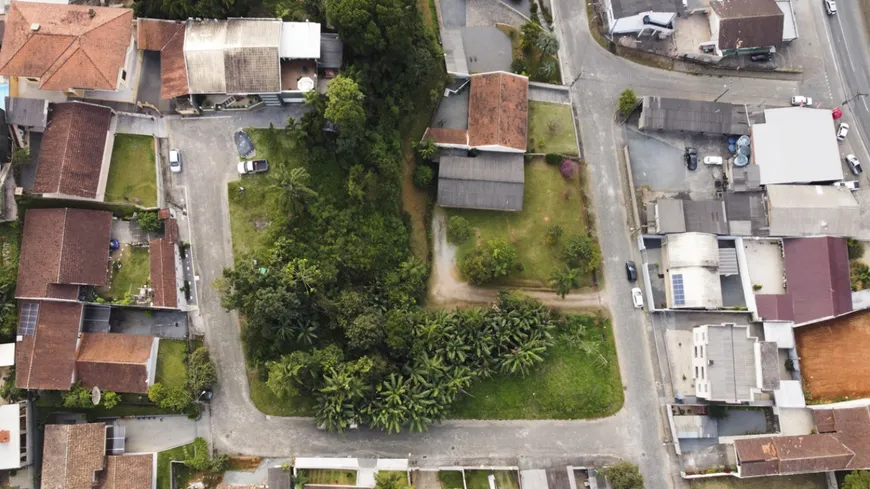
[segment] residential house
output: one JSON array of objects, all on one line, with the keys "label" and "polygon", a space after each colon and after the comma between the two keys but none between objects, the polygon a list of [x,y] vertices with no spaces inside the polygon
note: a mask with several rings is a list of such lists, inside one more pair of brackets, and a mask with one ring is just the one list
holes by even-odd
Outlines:
[{"label": "residential house", "polygon": [[[791,31],[786,31],[786,15],[775,0],[712,0],[710,4],[709,21],[712,40],[715,44],[715,53],[719,56],[724,56],[752,52],[766,52],[773,51],[784,42]],[[793,14],[789,18],[793,23]]]},{"label": "residential house", "polygon": [[150,268],[150,274],[152,286],[152,307],[171,308],[178,308],[179,302],[179,293],[183,286],[183,274],[179,272],[181,268],[180,257],[177,252],[178,240],[178,225],[176,220],[170,216],[170,209],[161,209],[158,214],[164,225],[164,237],[151,240],[149,248]]},{"label": "residential house", "polygon": [[[85,489],[153,489],[155,485],[156,453],[147,453],[115,455],[123,452],[123,437],[119,438],[111,435],[115,427],[101,423],[88,423],[69,425],[45,425],[45,431],[41,483],[44,488]],[[120,443],[120,451],[115,445]]]},{"label": "residential house", "polygon": [[647,207],[647,217],[649,221],[649,228],[659,234],[667,234],[689,232],[695,232],[722,235],[729,235],[728,221],[726,220],[725,203],[721,200],[693,200],[671,199],[659,199]]},{"label": "residential house", "polygon": [[32,192],[51,198],[81,199],[102,201],[104,199],[114,140],[114,111],[108,107],[80,102],[55,103],[49,106],[48,126],[44,132],[37,161],[36,176]]},{"label": "residential house", "polygon": [[486,152],[476,157],[444,156],[440,158],[438,183],[437,204],[446,207],[512,211],[521,211],[523,206],[524,172],[524,158],[522,154]]},{"label": "residential house", "polygon": [[90,306],[81,302],[83,287],[108,285],[109,242],[112,219],[110,212],[79,209],[29,209],[25,215],[17,284],[15,294],[19,302],[19,318],[16,347],[16,387],[27,389],[68,390],[76,381],[87,387],[98,387],[120,392],[146,393],[156,374],[157,339],[152,337],[105,333],[83,333],[83,321]]},{"label": "residential house", "polygon": [[665,235],[662,241],[662,267],[665,273],[665,288],[666,304],[668,308],[683,309],[715,309],[723,307],[722,289],[720,275],[737,273],[736,261],[729,260],[728,267],[720,268],[720,250],[716,235],[694,232]]},{"label": "residential house", "polygon": [[696,396],[711,401],[730,403],[740,403],[756,401],[762,392],[770,393],[779,388],[779,361],[777,343],[770,341],[760,341],[750,333],[749,325],[722,324],[720,325],[704,325],[693,328],[693,352],[692,365]]},{"label": "residential house", "polygon": [[16,470],[27,466],[33,463],[33,434],[35,430],[34,421],[32,417],[30,401],[22,401],[0,406],[0,470]]},{"label": "residential house", "polygon": [[17,78],[19,95],[43,93],[50,97],[52,92],[64,99],[67,95],[82,97],[87,90],[116,91],[130,87],[134,82],[129,75],[134,71],[137,59],[133,36],[133,13],[132,9],[12,1],[6,19],[6,26],[0,53],[0,74]]},{"label": "residential house", "polygon": [[817,237],[813,238],[785,239],[783,245],[785,258],[786,294],[759,294],[755,296],[758,316],[765,321],[791,321],[799,325],[841,315],[852,311],[852,302],[849,261],[846,240],[841,238]]},{"label": "residential house", "polygon": [[767,189],[767,209],[770,223],[769,235],[780,237],[810,237],[815,236],[858,237],[860,230],[861,209],[852,192],[848,188],[823,185],[768,185]]},{"label": "residential house", "polygon": [[30,148],[30,133],[32,132],[41,134],[47,126],[49,107],[48,101],[43,99],[35,99],[11,97],[5,97],[6,115],[6,123],[10,125],[12,129],[12,135],[16,145],[22,148]]},{"label": "residential house", "polygon": [[137,43],[140,50],[160,52],[161,79],[161,99],[168,100],[189,94],[187,74],[183,52],[186,22],[156,19],[137,19]]}]

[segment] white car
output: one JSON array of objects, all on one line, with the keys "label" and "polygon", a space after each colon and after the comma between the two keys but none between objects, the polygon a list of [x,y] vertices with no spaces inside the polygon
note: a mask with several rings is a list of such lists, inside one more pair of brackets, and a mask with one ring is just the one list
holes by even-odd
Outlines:
[{"label": "white car", "polygon": [[846,139],[850,127],[847,123],[843,122],[844,123],[840,123],[837,129],[836,136],[839,141],[842,141]]},{"label": "white car", "polygon": [[824,0],[824,3],[825,9],[828,15],[835,15],[837,12],[837,8],[836,4],[834,0]]},{"label": "white car", "polygon": [[169,153],[169,167],[172,173],[181,173],[181,159],[180,152],[176,149],[171,149]]},{"label": "white car", "polygon": [[848,154],[845,158],[851,170],[854,175],[859,176],[863,171],[860,162],[854,154]]},{"label": "white car", "polygon": [[853,191],[859,190],[860,184],[858,180],[853,180],[849,181],[842,181],[834,182],[833,186],[838,187],[847,188]]},{"label": "white car", "polygon": [[637,287],[631,289],[631,291],[633,306],[638,309],[643,309],[643,297],[641,289]]},{"label": "white car", "polygon": [[811,106],[813,102],[812,98],[803,96],[794,96],[791,100],[791,105],[796,106]]},{"label": "white car", "polygon": [[723,163],[723,158],[719,156],[705,156],[703,159],[703,163],[706,165],[717,165],[721,166]]}]

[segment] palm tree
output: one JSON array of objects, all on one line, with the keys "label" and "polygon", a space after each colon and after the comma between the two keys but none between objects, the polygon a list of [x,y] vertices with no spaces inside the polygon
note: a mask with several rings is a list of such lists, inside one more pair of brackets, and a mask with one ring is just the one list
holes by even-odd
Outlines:
[{"label": "palm tree", "polygon": [[551,275],[550,285],[557,294],[564,299],[565,297],[571,290],[580,286],[580,279],[582,275],[581,270],[574,268],[570,268],[567,264],[562,268],[554,269]]},{"label": "palm tree", "polygon": [[559,42],[554,34],[547,32],[542,32],[538,37],[535,44],[536,46],[543,56],[553,56],[558,52],[559,46]]},{"label": "palm tree", "polygon": [[281,167],[274,173],[272,187],[281,191],[281,201],[282,205],[289,205],[291,212],[295,213],[308,199],[316,197],[318,194],[308,186],[310,176],[306,169],[302,167],[298,167],[290,169],[286,167]]},{"label": "palm tree", "polygon": [[432,138],[427,138],[419,142],[414,142],[414,147],[418,155],[422,160],[427,161],[431,161],[435,156],[438,152],[438,148]]}]

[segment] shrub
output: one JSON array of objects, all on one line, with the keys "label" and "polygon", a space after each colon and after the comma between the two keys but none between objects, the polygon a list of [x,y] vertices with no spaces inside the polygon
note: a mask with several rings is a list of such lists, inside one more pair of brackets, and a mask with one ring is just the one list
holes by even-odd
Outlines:
[{"label": "shrub", "polygon": [[584,273],[588,273],[597,268],[601,260],[601,252],[598,244],[594,237],[587,235],[578,235],[570,240],[561,255],[561,259],[572,268],[580,269]]},{"label": "shrub", "polygon": [[225,471],[229,464],[229,458],[225,455],[220,455],[213,458],[210,455],[207,443],[203,437],[195,438],[192,449],[185,446],[184,452],[185,456],[184,463],[187,467],[199,472],[216,473]]},{"label": "shrub", "polygon": [[536,40],[535,45],[539,51],[544,56],[554,56],[558,52],[559,46],[558,38],[554,34],[547,32],[541,32]]},{"label": "shrub", "polygon": [[577,174],[578,170],[578,164],[568,158],[561,163],[560,172],[563,177],[567,179],[571,179]]},{"label": "shrub", "polygon": [[213,386],[217,380],[216,368],[210,359],[209,350],[205,347],[198,347],[190,356],[188,362],[188,383],[191,390],[195,395],[199,395],[203,391]]},{"label": "shrub", "polygon": [[856,261],[852,261],[850,267],[850,271],[851,287],[853,291],[858,291],[870,288],[870,267],[863,263]]},{"label": "shrub", "polygon": [[754,292],[755,291],[758,291],[762,289],[763,287],[763,285],[761,284],[753,284],[752,288]]},{"label": "shrub", "polygon": [[433,177],[433,172],[431,167],[422,164],[418,164],[414,171],[413,177],[413,181],[416,186],[421,189],[428,189],[432,183]]},{"label": "shrub", "polygon": [[528,73],[528,67],[524,58],[515,58],[512,62],[511,67],[511,71],[514,73],[519,74]]},{"label": "shrub", "polygon": [[545,157],[545,162],[550,165],[559,165],[563,160],[563,156],[559,154],[553,153],[548,153]]},{"label": "shrub", "polygon": [[121,396],[115,392],[111,391],[102,391],[100,405],[107,409],[111,409],[116,406],[121,402]]},{"label": "shrub", "polygon": [[458,245],[462,244],[468,240],[472,234],[472,230],[468,221],[464,218],[460,216],[451,216],[448,221],[447,232],[447,238],[449,242]]},{"label": "shrub", "polygon": [[618,112],[624,116],[628,116],[632,112],[636,106],[638,101],[637,97],[635,93],[632,89],[626,89],[622,91],[618,100]]},{"label": "shrub", "polygon": [[794,372],[795,371],[793,359],[787,359],[785,362],[785,367],[786,371],[790,372]]},{"label": "shrub", "polygon": [[859,259],[863,256],[864,252],[864,248],[863,243],[855,239],[851,238],[847,238],[846,241],[847,241],[848,255],[850,260],[854,260]]},{"label": "shrub", "polygon": [[488,283],[507,276],[520,268],[515,248],[503,240],[499,239],[494,239],[487,242],[484,247],[476,249],[467,255],[462,265],[462,273],[466,280],[476,285]]},{"label": "shrub", "polygon": [[559,240],[563,234],[564,230],[563,225],[556,224],[551,226],[548,230],[545,240],[546,244],[552,246],[558,243]]},{"label": "shrub", "polygon": [[539,9],[537,2],[533,0],[530,5],[530,12],[532,15],[532,16],[536,15]]},{"label": "shrub", "polygon": [[155,232],[159,229],[160,223],[156,212],[141,212],[138,214],[137,221],[141,229],[146,232]]},{"label": "shrub", "polygon": [[853,471],[846,476],[843,482],[842,489],[870,489],[870,471]]},{"label": "shrub", "polygon": [[637,466],[628,462],[619,462],[603,469],[602,471],[613,489],[644,489],[644,484],[643,475],[642,477]]},{"label": "shrub", "polygon": [[181,413],[191,401],[190,393],[186,388],[178,387],[168,387],[158,382],[149,387],[148,392],[148,398],[162,409],[170,409]]},{"label": "shrub", "polygon": [[83,387],[77,382],[69,391],[62,394],[62,405],[66,408],[77,408],[81,409],[86,408],[93,408],[94,404],[91,398],[91,390]]}]

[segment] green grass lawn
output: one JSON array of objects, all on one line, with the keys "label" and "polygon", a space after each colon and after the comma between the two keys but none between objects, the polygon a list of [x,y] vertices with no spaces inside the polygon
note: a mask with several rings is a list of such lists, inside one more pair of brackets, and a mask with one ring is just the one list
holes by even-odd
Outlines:
[{"label": "green grass lawn", "polygon": [[300,469],[298,472],[306,477],[308,484],[343,485],[355,485],[357,477],[356,471],[350,470],[337,470],[315,469]]},{"label": "green grass lawn", "polygon": [[545,362],[525,378],[517,376],[501,376],[474,382],[468,390],[469,395],[461,397],[451,408],[451,418],[475,419],[573,419],[596,418],[612,415],[622,407],[624,399],[612,330],[609,325],[602,329],[606,339],[603,344],[603,354],[607,360],[607,365],[601,366],[575,348],[559,340],[557,345],[548,350]]},{"label": "green grass lawn", "polygon": [[488,476],[493,472],[485,470],[465,470],[465,478],[467,489],[489,489]]},{"label": "green grass lawn", "polygon": [[162,339],[159,344],[157,364],[156,381],[168,386],[184,387],[187,382],[187,376],[185,360],[187,353],[187,348],[186,341],[182,340],[170,340]]},{"label": "green grass lawn", "polygon": [[[535,158],[533,162],[525,165],[525,182],[523,210],[519,212],[507,212],[461,209],[445,209],[448,215],[460,215],[467,219],[478,235],[477,242],[473,237],[459,247],[457,260],[460,264],[467,253],[491,239],[500,238],[514,245],[523,270],[512,275],[507,283],[521,285],[540,285],[545,286],[553,269],[562,266],[559,244],[551,246],[545,245],[545,237],[549,228],[560,223],[565,231],[559,243],[566,243],[571,237],[585,233],[585,213],[583,209],[579,175],[568,181],[562,177],[558,166],[547,165],[542,158]],[[593,277],[589,276],[582,281],[581,286],[591,286]]]},{"label": "green grass lawn", "polygon": [[97,293],[106,300],[117,302],[123,300],[127,294],[138,294],[138,289],[147,283],[150,277],[150,265],[149,250],[145,248],[134,247],[129,245],[122,245],[118,251],[112,253],[111,257],[113,262],[120,261],[121,267],[113,272],[109,287],[98,288]]},{"label": "green grass lawn", "polygon": [[145,207],[157,207],[157,182],[154,143],[154,138],[150,136],[125,134],[116,134],[114,143],[105,194],[105,202],[126,202],[135,203]]},{"label": "green grass lawn", "polygon": [[577,155],[578,152],[571,108],[569,105],[545,102],[529,101],[528,126],[529,151],[540,153],[556,153],[566,155]]},{"label": "green grass lawn", "polygon": [[825,474],[806,474],[808,475],[767,477],[751,479],[739,479],[731,476],[697,480],[691,482],[691,489],[826,489]]},{"label": "green grass lawn", "polygon": [[438,476],[442,489],[464,489],[463,476],[461,471],[447,471],[443,470],[438,472]]},{"label": "green grass lawn", "polygon": [[495,471],[483,470],[466,470],[466,481],[468,489],[489,489],[488,476],[491,474],[495,476],[496,484],[497,489],[519,489],[519,484],[517,474],[512,471],[499,470]]},{"label": "green grass lawn", "polygon": [[315,412],[314,399],[306,397],[298,397],[281,399],[274,395],[267,385],[265,381],[260,380],[254,371],[249,366],[248,373],[251,399],[258,410],[265,414],[275,416],[314,416]]},{"label": "green grass lawn", "polygon": [[[182,460],[186,457],[184,451],[186,447],[193,449],[194,443],[178,447],[158,453],[157,472],[157,489],[171,489],[170,472],[170,462],[174,460]],[[186,487],[186,479],[182,480],[176,480],[176,487]]]}]

